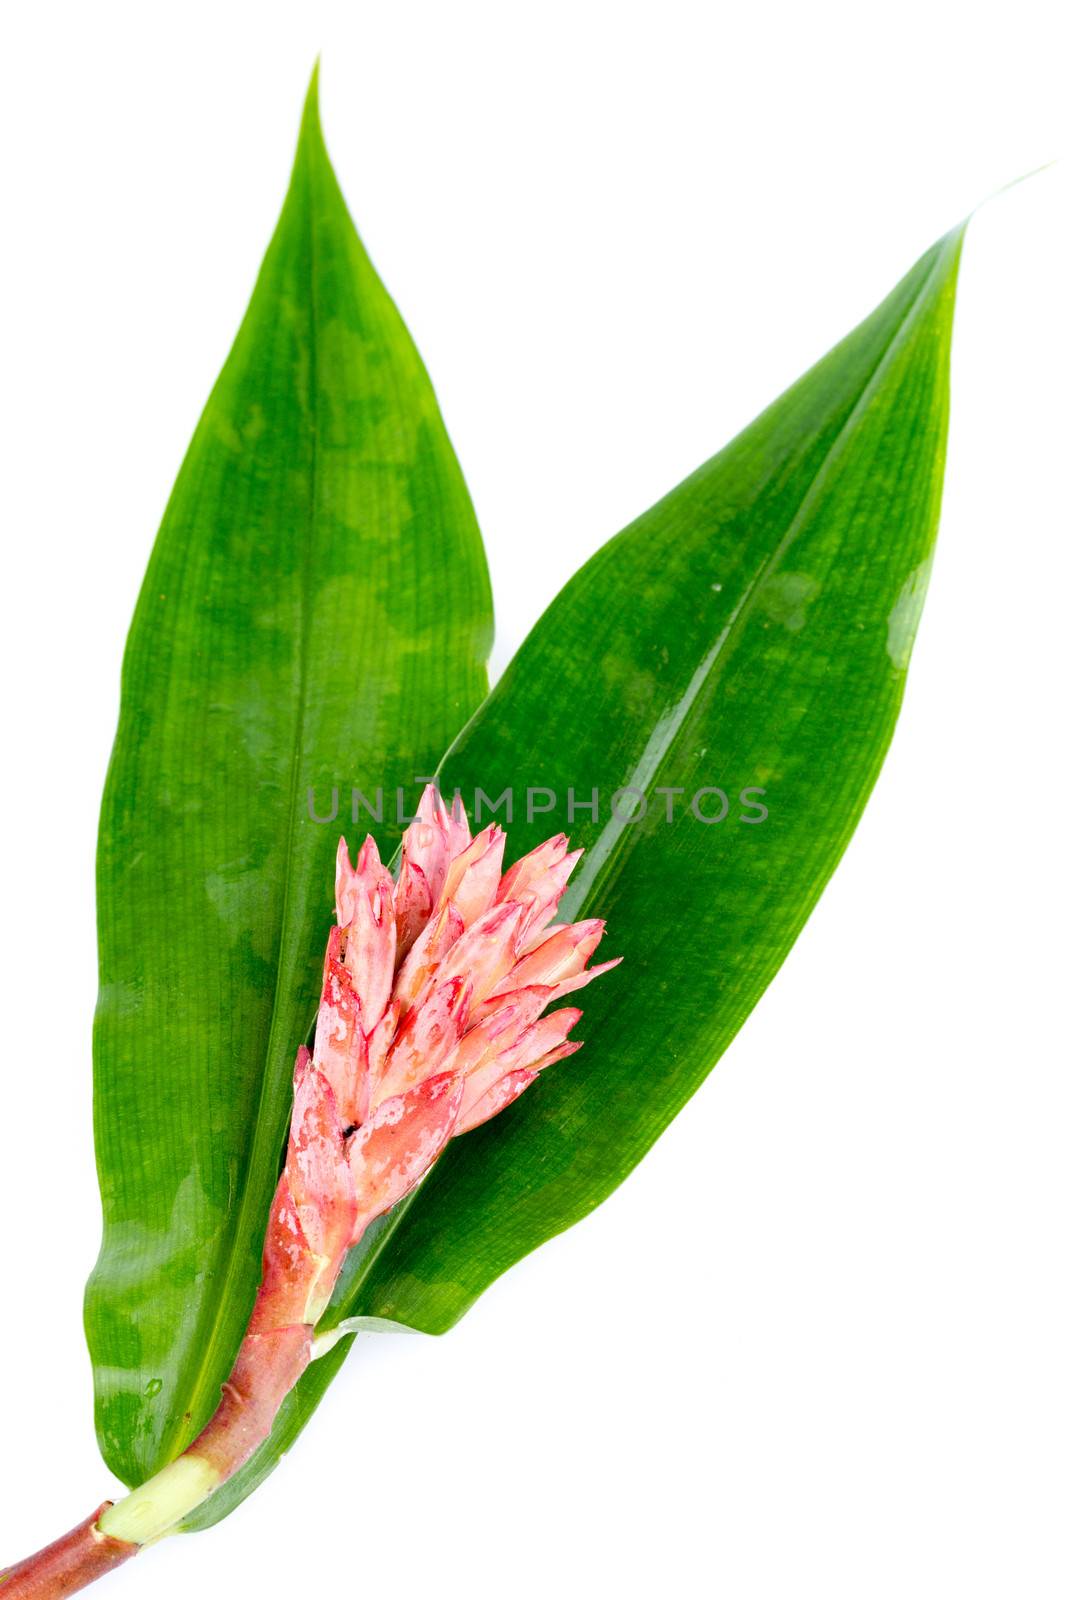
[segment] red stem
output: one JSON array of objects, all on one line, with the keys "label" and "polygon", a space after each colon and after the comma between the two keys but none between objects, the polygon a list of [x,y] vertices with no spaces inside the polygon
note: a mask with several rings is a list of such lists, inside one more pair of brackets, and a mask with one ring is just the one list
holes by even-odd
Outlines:
[{"label": "red stem", "polygon": [[[209,1473],[201,1482],[198,1500],[225,1482],[269,1434],[279,1405],[305,1369],[310,1355],[312,1329],[307,1324],[246,1335],[213,1417],[183,1455],[197,1459]],[[0,1573],[0,1600],[56,1600],[77,1592],[138,1552],[142,1545],[102,1533],[96,1524],[113,1503],[106,1500],[89,1518],[49,1546]],[[138,1528],[149,1541],[170,1530],[172,1523],[168,1520],[146,1530]],[[171,1507],[171,1517],[179,1521],[194,1505],[192,1499]],[[146,1487],[161,1483],[162,1473]]]},{"label": "red stem", "polygon": [[98,1519],[112,1504],[105,1500],[88,1518],[62,1537],[15,1565],[0,1572],[0,1595],[3,1600],[57,1600],[75,1593],[137,1553],[140,1546],[100,1534],[96,1527]]}]

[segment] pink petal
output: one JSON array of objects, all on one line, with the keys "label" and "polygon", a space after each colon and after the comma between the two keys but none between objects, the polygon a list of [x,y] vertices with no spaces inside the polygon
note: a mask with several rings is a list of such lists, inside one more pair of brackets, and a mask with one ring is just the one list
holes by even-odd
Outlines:
[{"label": "pink petal", "polygon": [[249,1327],[250,1333],[261,1333],[305,1321],[305,1310],[319,1271],[319,1265],[309,1247],[301,1226],[297,1208],[290,1190],[287,1175],[283,1172],[276,1189],[269,1216],[264,1244],[262,1278]]},{"label": "pink petal", "polygon": [[328,1300],[355,1222],[355,1199],[345,1143],[344,1128],[332,1089],[323,1073],[312,1062],[305,1049],[298,1054],[294,1086],[294,1106],[285,1171],[285,1175],[307,1247],[319,1261],[325,1297],[320,1304],[309,1305],[302,1320],[314,1322]]},{"label": "pink petal", "polygon": [[452,1064],[454,1069],[467,1074],[482,1064],[490,1054],[495,1055],[510,1047],[539,1015],[555,996],[555,990],[546,986],[530,986],[524,989],[514,990],[484,1001],[479,1009],[479,1020],[462,1038]]},{"label": "pink petal", "polygon": [[352,1240],[354,1244],[370,1222],[396,1204],[413,1187],[433,1163],[451,1136],[463,1091],[462,1079],[452,1072],[425,1081],[412,1090],[383,1102],[364,1126],[352,1137],[349,1156],[355,1189],[358,1214]]},{"label": "pink petal", "polygon": [[396,978],[393,996],[402,1014],[418,997],[437,972],[442,962],[463,932],[463,922],[456,908],[449,902],[445,902],[432,918],[415,942],[404,961]]},{"label": "pink petal", "polygon": [[405,855],[402,860],[395,897],[397,938],[396,959],[401,962],[429,919],[434,901],[427,878],[422,868]]},{"label": "pink petal", "polygon": [[517,962],[509,979],[508,987],[532,984],[558,984],[578,974],[584,967],[590,955],[599,943],[604,931],[604,924],[599,918],[571,925],[564,924]]},{"label": "pink petal", "polygon": [[520,903],[506,902],[492,907],[470,928],[455,941],[441,965],[438,976],[441,982],[455,976],[469,976],[472,987],[472,1006],[478,1006],[509,974],[515,964],[518,933],[526,909]]},{"label": "pink petal", "polygon": [[507,1072],[533,1066],[563,1043],[570,1031],[582,1017],[581,1009],[565,1006],[535,1021],[521,1033],[513,1045],[501,1052],[495,1064],[497,1068]]},{"label": "pink petal", "polygon": [[441,807],[444,814],[444,823],[448,844],[450,860],[454,859],[471,844],[471,832],[461,795],[457,792],[454,796],[450,813],[441,801]]},{"label": "pink petal", "polygon": [[340,928],[333,928],[330,933],[314,1043],[314,1060],[332,1087],[342,1119],[347,1125],[360,1121],[360,1108],[366,1094],[367,1062],[367,1041],[362,1028],[359,1003],[351,975],[340,958],[345,932]]},{"label": "pink petal", "polygon": [[354,909],[354,898],[356,886],[356,875],[350,859],[344,836],[339,839],[336,857],[335,882],[336,917],[338,926],[346,926],[351,921]]},{"label": "pink petal", "polygon": [[448,817],[435,782],[431,780],[423,789],[416,811],[416,820],[429,825],[440,826]]},{"label": "pink petal", "polygon": [[535,1071],[538,1077],[548,1068],[560,1061],[569,1058],[583,1048],[584,1041],[567,1040],[538,1061],[529,1070]]},{"label": "pink petal", "polygon": [[480,1064],[465,1075],[461,1117],[488,1092],[496,1081],[522,1070],[539,1070],[565,1041],[570,1030],[580,1018],[581,1012],[576,1008],[563,1008],[527,1026],[506,1049],[487,1053]]},{"label": "pink petal", "polygon": [[433,804],[427,805],[427,796],[434,792],[429,789],[424,792],[416,818],[404,833],[401,873],[405,864],[418,870],[426,881],[431,897],[431,903],[436,903],[449,861],[446,836]]},{"label": "pink petal", "polygon": [[464,1106],[456,1122],[455,1137],[468,1132],[495,1116],[515,1099],[536,1080],[538,1074],[528,1070],[521,1070],[496,1080],[487,1092],[468,1106]]},{"label": "pink petal", "polygon": [[580,972],[554,985],[552,999],[559,998],[582,988],[602,974],[618,966],[624,958],[618,957]]},{"label": "pink petal", "polygon": [[568,841],[566,836],[561,833],[546,841],[516,861],[503,877],[499,885],[498,900],[526,898],[545,874],[560,865],[566,857]]},{"label": "pink petal", "polygon": [[456,1125],[454,1136],[467,1132],[487,1121],[508,1105],[529,1087],[545,1068],[577,1052],[582,1047],[579,1041],[569,1041],[560,1045],[530,1068],[521,1068],[497,1078],[481,1097],[467,1100],[466,1095]]},{"label": "pink petal", "polygon": [[579,850],[566,855],[560,863],[545,873],[539,883],[525,895],[519,897],[529,902],[530,910],[521,932],[520,943],[520,953],[525,954],[541,941],[542,932],[552,921],[558,911],[560,903],[566,891],[568,879],[583,852]]},{"label": "pink petal", "polygon": [[456,1049],[465,1029],[470,999],[470,984],[458,977],[441,984],[436,984],[405,1014],[390,1050],[384,1073],[374,1087],[372,1104],[376,1105],[441,1072],[448,1064],[448,1058]]},{"label": "pink petal", "polygon": [[381,863],[374,840],[368,836],[360,853],[357,865],[355,890],[352,896],[352,915],[346,929],[345,964],[352,976],[362,1015],[364,1030],[368,1032],[379,1020],[390,997],[395,964],[396,934],[392,878]]},{"label": "pink petal", "polygon": [[368,1118],[371,1098],[377,1099],[375,1091],[386,1068],[387,1057],[397,1029],[400,1015],[400,1005],[394,998],[389,1005],[368,1039],[368,1085],[366,1098],[359,1108],[359,1114],[354,1120],[361,1124]]},{"label": "pink petal", "polygon": [[471,843],[471,836],[461,799],[457,795],[451,813],[446,807],[435,785],[431,783],[423,791],[414,820],[405,833],[403,844],[403,859],[421,870],[428,885],[434,906],[439,902],[447,870],[452,860],[464,852]]},{"label": "pink petal", "polygon": [[520,859],[507,873],[501,883],[498,900],[507,898],[524,901],[530,910],[520,935],[519,948],[524,955],[538,943],[542,931],[556,914],[569,878],[582,854],[581,849],[567,853],[567,840],[561,833]]},{"label": "pink petal", "polygon": [[441,893],[442,899],[451,899],[468,928],[493,905],[499,883],[506,836],[498,826],[491,825],[478,835],[463,852],[454,858],[448,870]]}]

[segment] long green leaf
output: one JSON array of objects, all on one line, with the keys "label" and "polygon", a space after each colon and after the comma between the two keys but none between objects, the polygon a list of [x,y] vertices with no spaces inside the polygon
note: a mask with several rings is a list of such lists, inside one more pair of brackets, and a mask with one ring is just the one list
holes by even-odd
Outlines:
[{"label": "long green leaf", "polygon": [[[425,774],[485,693],[492,620],[486,570],[473,511],[421,362],[353,229],[323,146],[313,80],[288,196],[245,319],[186,456],[154,549],[125,655],[120,722],[103,804],[99,851],[100,993],[95,1036],[96,1137],[105,1222],[102,1252],[88,1288],[86,1321],[96,1380],[98,1431],[106,1462],[127,1482],[139,1482],[183,1447],[214,1408],[258,1283],[262,1234],[290,1109],[292,1060],[314,1005],[330,909],[333,853],[351,786],[392,788]],[[309,816],[308,789],[324,817],[338,786],[339,824],[319,827]]]},{"label": "long green leaf", "polygon": [[[572,832],[588,848],[563,912],[608,918],[607,953],[624,953],[627,966],[583,993],[585,1051],[546,1076],[499,1119],[452,1145],[419,1190],[350,1261],[330,1316],[377,1316],[435,1333],[447,1330],[494,1279],[528,1251],[585,1215],[624,1178],[714,1065],[780,965],[842,854],[872,787],[891,737],[927,582],[939,511],[948,415],[949,348],[962,227],[929,250],[874,313],[728,447],[596,555],[557,598],[443,763],[442,789],[516,796],[508,849],[519,853],[566,821],[564,796],[601,794],[600,820],[578,810]],[[230,1510],[294,1439],[340,1358],[335,1353],[290,1396],[270,1441],[200,1517],[201,1526]],[[698,790],[715,786],[731,801],[720,823],[700,823],[685,807]],[[610,795],[626,786],[649,794],[648,817],[632,824],[611,815]],[[525,790],[554,788],[562,809],[527,820]],[[670,825],[661,788],[681,789]],[[700,805],[713,818],[723,802],[707,793]]]}]

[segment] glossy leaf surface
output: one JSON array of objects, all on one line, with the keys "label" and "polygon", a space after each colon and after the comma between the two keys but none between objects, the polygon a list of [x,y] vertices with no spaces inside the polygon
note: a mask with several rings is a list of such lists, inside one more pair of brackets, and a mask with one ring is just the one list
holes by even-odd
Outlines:
[{"label": "glossy leaf surface", "polygon": [[[408,785],[425,774],[484,695],[492,616],[483,554],[471,505],[420,359],[354,231],[323,146],[313,82],[287,200],[242,327],[189,448],[156,542],[125,655],[120,722],[104,798],[99,847],[100,994],[95,1035],[96,1139],[105,1218],[104,1245],[87,1294],[87,1328],[96,1377],[98,1432],[107,1463],[128,1482],[141,1481],[185,1445],[212,1412],[248,1316],[259,1275],[263,1231],[290,1112],[293,1059],[318,996],[322,951],[331,916],[333,856],[353,787]],[[310,819],[308,792],[325,820],[338,787],[338,821],[326,827]],[[397,842],[386,803],[383,845]]]},{"label": "glossy leaf surface", "polygon": [[[780,965],[843,852],[873,785],[892,733],[927,582],[939,511],[948,415],[948,369],[961,228],[930,250],[868,319],[718,455],[598,553],[556,599],[443,763],[442,789],[461,788],[469,804],[512,788],[517,809],[509,831],[509,860],[560,827],[588,849],[560,914],[608,918],[605,954],[625,954],[626,965],[582,996],[584,1051],[542,1079],[498,1120],[452,1145],[421,1187],[351,1259],[329,1317],[376,1316],[435,1333],[449,1328],[493,1279],[526,1253],[588,1212],[624,1178],[714,1065]],[[313,1370],[290,1399],[276,1435],[201,1520],[216,1520],[270,1467],[320,1396],[326,1374]],[[612,793],[628,786],[649,796],[647,817],[631,824],[611,814]],[[720,821],[698,821],[687,807],[699,790],[723,791],[730,808]],[[526,789],[554,789],[558,809],[527,819]],[[585,802],[599,789],[600,819],[581,809],[567,822],[566,792]],[[720,795],[706,791],[698,803],[709,820],[723,810]],[[665,789],[674,789],[675,821],[667,823]]]}]

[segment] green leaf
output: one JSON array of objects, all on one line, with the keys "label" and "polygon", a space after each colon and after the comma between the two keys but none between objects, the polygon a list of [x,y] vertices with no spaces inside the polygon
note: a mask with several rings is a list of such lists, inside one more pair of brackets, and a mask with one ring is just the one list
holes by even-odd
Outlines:
[{"label": "green leaf", "polygon": [[[449,1148],[345,1310],[442,1332],[516,1259],[593,1209],[634,1166],[719,1058],[783,960],[839,860],[872,788],[893,732],[929,574],[940,505],[947,426],[951,326],[962,229],[931,249],[870,318],[721,454],[593,558],[542,618],[492,698],[474,717],[443,764],[443,791],[545,786],[583,798],[631,786],[650,794],[648,817],[630,824],[606,810],[598,825],[575,824],[587,852],[561,911],[568,918],[600,915],[608,920],[607,952],[626,955],[625,975],[584,992],[586,1051],[544,1080],[504,1118]],[[718,824],[701,823],[688,811],[667,824],[665,799],[650,792],[671,785],[691,796],[712,785],[730,798],[730,813]],[[544,819],[523,816],[508,837],[518,853],[547,832]],[[741,797],[755,788],[769,815],[760,823]],[[708,794],[700,809],[714,817],[723,802]]]},{"label": "green leaf", "polygon": [[[596,555],[547,610],[501,682],[444,760],[441,785],[472,800],[512,788],[517,801],[509,858],[566,824],[565,795],[601,794],[600,821],[579,810],[572,831],[587,850],[562,912],[608,918],[607,955],[624,954],[627,965],[583,992],[585,1051],[547,1074],[500,1118],[451,1145],[420,1189],[369,1235],[348,1265],[329,1317],[374,1316],[435,1333],[448,1329],[492,1281],[528,1251],[588,1213],[619,1184],[703,1080],[773,977],[840,858],[876,779],[897,715],[936,536],[947,428],[949,348],[962,227],[928,252],[873,314],[731,444]],[[325,1377],[314,1368],[291,1397],[278,1431],[196,1524],[217,1520],[269,1469],[321,1395]],[[611,815],[611,793],[628,785],[650,795],[647,818],[629,825]],[[726,794],[731,808],[720,823],[699,823],[684,804],[712,785]],[[528,820],[523,796],[534,785],[556,790],[562,809]],[[673,824],[657,787],[681,789]],[[706,793],[701,808],[713,818],[723,802]]]},{"label": "green leaf", "polygon": [[[95,1370],[99,1440],[107,1462],[126,1482],[140,1482],[183,1447],[214,1409],[258,1285],[262,1235],[290,1110],[292,1062],[316,1002],[331,907],[332,859],[353,787],[386,786],[385,819],[396,815],[391,789],[425,775],[484,695],[492,619],[487,574],[473,511],[423,367],[351,224],[322,141],[313,79],[288,196],[242,326],[191,443],[156,541],[125,654],[120,722],[103,804],[99,848],[100,993],[95,1034],[96,1137],[105,1222],[102,1252],[88,1287],[86,1325]],[[310,820],[308,790],[324,818],[337,785],[340,819],[330,828]]]}]

